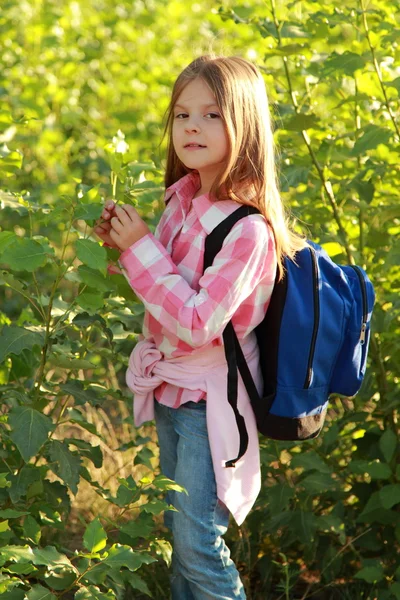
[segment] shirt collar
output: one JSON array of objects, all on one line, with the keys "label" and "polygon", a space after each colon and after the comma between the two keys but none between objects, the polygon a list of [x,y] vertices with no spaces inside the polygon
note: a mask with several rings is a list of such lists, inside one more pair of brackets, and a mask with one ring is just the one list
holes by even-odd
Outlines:
[{"label": "shirt collar", "polygon": [[240,205],[236,202],[231,200],[211,200],[209,194],[207,193],[193,199],[194,195],[200,186],[200,177],[197,171],[192,171],[167,188],[165,194],[164,201],[167,202],[175,192],[179,199],[183,219],[184,220],[192,205],[201,224],[207,235]]}]

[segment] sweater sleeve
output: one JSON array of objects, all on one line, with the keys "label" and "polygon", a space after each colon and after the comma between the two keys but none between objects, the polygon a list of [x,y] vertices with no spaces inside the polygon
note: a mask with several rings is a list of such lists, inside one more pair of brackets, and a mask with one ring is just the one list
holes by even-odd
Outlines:
[{"label": "sweater sleeve", "polygon": [[150,232],[121,254],[120,263],[125,269],[127,278],[132,288],[150,313],[163,327],[194,348],[202,347],[221,335],[224,328],[243,301],[250,296],[261,279],[265,277],[266,261],[269,265],[276,260],[272,235],[264,219],[257,215],[253,215],[237,222],[226,238],[220,251],[199,280],[199,291],[194,290],[180,274],[171,257],[159,240]]}]

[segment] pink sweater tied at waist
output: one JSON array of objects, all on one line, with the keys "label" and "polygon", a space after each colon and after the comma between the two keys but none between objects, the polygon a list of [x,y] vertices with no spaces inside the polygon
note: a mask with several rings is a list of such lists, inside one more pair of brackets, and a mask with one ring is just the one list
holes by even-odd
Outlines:
[{"label": "pink sweater tied at waist", "polygon": [[[233,411],[227,400],[227,365],[223,346],[215,346],[204,351],[176,358],[165,358],[152,342],[145,339],[137,343],[131,354],[126,375],[127,386],[134,392],[134,420],[137,427],[143,423],[154,419],[154,390],[164,381],[185,389],[200,390],[206,393],[207,405],[207,428],[217,487],[218,498],[226,505],[239,525],[243,522],[258,496],[261,485],[260,462],[258,436],[255,419],[248,395],[240,375],[238,379],[238,408],[245,421],[249,437],[248,449],[245,454],[236,464],[235,468],[225,468],[225,462],[237,455],[239,444],[239,435]],[[240,342],[250,370],[259,393],[262,387],[262,378],[259,366],[259,352],[255,335],[253,332]]]}]

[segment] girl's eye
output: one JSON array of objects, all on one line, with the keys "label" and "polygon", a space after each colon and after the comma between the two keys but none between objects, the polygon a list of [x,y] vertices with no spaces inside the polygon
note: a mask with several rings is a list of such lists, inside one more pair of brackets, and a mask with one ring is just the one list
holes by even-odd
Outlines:
[{"label": "girl's eye", "polygon": [[[188,115],[185,113],[180,113],[174,116],[177,120],[179,117],[183,117]],[[213,121],[214,117],[219,118],[220,116],[219,114],[215,113],[207,113],[208,115],[212,115],[213,119],[212,119]]]}]

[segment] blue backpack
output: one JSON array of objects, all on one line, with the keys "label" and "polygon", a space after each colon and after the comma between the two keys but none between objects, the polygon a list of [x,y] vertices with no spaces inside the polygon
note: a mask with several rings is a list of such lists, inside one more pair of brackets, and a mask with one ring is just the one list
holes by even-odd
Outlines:
[{"label": "blue backpack", "polygon": [[[226,326],[223,333],[224,346],[228,369],[227,393],[229,402],[234,412],[240,435],[240,446],[237,458],[227,461],[224,466],[231,467],[245,454],[248,444],[248,436],[244,420],[237,409],[238,368],[250,398],[259,433],[276,440],[304,440],[316,437],[323,427],[330,393],[353,397],[360,388],[365,373],[370,334],[370,321],[375,298],[374,289],[364,270],[357,266],[338,266],[319,245],[308,241],[309,246],[298,252],[294,262],[288,258],[284,260],[285,276],[279,281],[277,276],[270,302],[263,321],[255,328],[260,354],[260,364],[264,382],[262,398],[258,393],[231,321]],[[242,205],[214,229],[205,239],[204,270],[211,265],[225,238],[238,220],[251,214],[259,213],[257,208]]]}]

